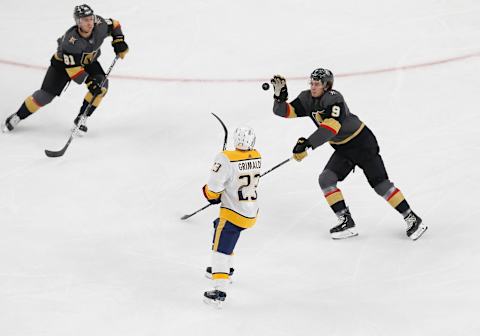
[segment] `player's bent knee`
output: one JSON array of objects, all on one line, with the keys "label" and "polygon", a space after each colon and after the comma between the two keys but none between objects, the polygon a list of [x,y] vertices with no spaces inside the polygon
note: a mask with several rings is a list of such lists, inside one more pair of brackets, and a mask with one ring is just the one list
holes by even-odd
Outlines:
[{"label": "player's bent knee", "polygon": [[375,192],[379,195],[383,197],[390,189],[394,188],[394,184],[389,180],[388,179],[381,181],[382,182],[376,184],[374,187]]},{"label": "player's bent knee", "polygon": [[46,91],[41,89],[34,92],[32,96],[35,101],[41,106],[47,105],[48,104],[54,99],[55,95],[53,95],[50,93]]},{"label": "player's bent knee", "polygon": [[338,177],[337,176],[333,171],[326,169],[319,175],[319,184],[322,190],[330,187],[335,186],[338,181]]}]

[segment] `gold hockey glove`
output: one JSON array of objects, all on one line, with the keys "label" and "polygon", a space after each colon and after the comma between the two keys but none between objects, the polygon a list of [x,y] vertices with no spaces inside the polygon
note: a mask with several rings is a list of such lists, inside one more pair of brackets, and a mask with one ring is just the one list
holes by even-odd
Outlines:
[{"label": "gold hockey glove", "polygon": [[303,160],[307,155],[307,148],[311,148],[311,146],[307,138],[302,137],[298,139],[296,144],[293,150],[293,158],[297,161],[299,162]]}]

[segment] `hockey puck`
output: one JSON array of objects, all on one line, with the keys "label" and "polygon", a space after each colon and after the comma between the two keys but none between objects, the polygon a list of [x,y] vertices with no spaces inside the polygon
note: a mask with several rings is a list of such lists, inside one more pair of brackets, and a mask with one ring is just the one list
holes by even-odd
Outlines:
[{"label": "hockey puck", "polygon": [[262,84],[262,89],[266,91],[267,90],[269,90],[270,86],[269,84],[265,82],[265,83]]}]

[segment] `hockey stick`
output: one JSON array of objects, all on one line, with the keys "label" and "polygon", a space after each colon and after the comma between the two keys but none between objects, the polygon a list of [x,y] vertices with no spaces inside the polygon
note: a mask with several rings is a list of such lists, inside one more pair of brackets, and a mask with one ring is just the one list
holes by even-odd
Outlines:
[{"label": "hockey stick", "polygon": [[[181,220],[183,220],[187,219],[200,212],[212,205],[214,204],[209,203],[196,211],[190,214],[185,215],[181,217]],[[276,169],[288,162],[293,158],[289,158],[276,165],[267,171],[261,174],[260,177],[262,177]]]},{"label": "hockey stick", "polygon": [[193,216],[199,212],[200,212],[212,205],[214,205],[210,203],[206,205],[201,208],[190,214],[185,215],[181,217],[181,220],[185,220]]},{"label": "hockey stick", "polygon": [[[225,135],[224,137],[223,150],[227,149],[226,148],[228,137],[228,132],[227,128],[224,123],[215,113],[211,113],[220,123],[222,126],[224,130]],[[202,211],[212,205],[214,204],[210,203],[201,208],[191,214],[182,216],[181,219],[183,220],[187,219],[192,216],[201,211]]]},{"label": "hockey stick", "polygon": [[262,177],[266,175],[276,169],[288,162],[293,158],[291,157],[287,159],[286,159],[280,163],[276,165],[267,171],[261,174],[260,177]]},{"label": "hockey stick", "polygon": [[[97,98],[99,94],[95,94],[92,98],[91,102],[87,106],[83,113],[80,117],[79,122],[75,126],[71,132],[71,134],[66,144],[62,149],[57,151],[45,150],[45,154],[49,157],[59,157],[64,155],[67,149],[78,131],[78,130],[83,123],[83,121],[87,118],[87,114],[96,98]],[[103,87],[110,73],[119,57],[118,54],[114,59],[99,87]]]},{"label": "hockey stick", "polygon": [[212,113],[211,113],[221,124],[224,130],[225,134],[224,139],[223,150],[227,149],[226,148],[228,136],[228,131],[224,123],[223,122],[216,114]]}]

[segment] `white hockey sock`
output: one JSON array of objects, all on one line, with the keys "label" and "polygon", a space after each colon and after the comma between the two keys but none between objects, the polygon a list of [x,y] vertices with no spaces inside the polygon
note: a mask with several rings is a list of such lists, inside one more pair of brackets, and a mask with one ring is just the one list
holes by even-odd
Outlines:
[{"label": "white hockey sock", "polygon": [[212,251],[212,279],[214,284],[214,288],[225,292],[227,286],[229,282],[230,257],[230,256],[220,252]]}]

